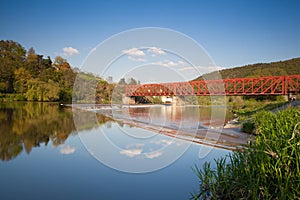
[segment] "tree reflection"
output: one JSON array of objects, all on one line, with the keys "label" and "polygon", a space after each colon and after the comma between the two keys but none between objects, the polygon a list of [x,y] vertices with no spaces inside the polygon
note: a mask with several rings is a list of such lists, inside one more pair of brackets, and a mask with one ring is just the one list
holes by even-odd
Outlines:
[{"label": "tree reflection", "polygon": [[[50,140],[53,146],[57,146],[64,143],[69,136],[69,135],[76,134],[75,124],[74,126],[73,116],[71,108],[60,108],[57,103],[28,103],[15,102],[11,103],[0,103],[0,160],[7,161],[13,159],[19,155],[24,149],[28,155],[34,147],[38,147],[42,144],[47,145]],[[111,119],[99,115],[97,118],[100,125]],[[89,126],[84,129],[89,129],[94,128]]]}]

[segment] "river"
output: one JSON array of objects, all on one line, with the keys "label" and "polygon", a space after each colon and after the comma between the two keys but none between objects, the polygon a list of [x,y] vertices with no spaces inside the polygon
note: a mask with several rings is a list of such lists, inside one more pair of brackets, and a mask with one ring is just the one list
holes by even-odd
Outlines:
[{"label": "river", "polygon": [[[211,121],[211,108],[201,108],[200,121],[197,114],[199,110],[194,107],[176,108],[166,106],[127,108],[103,111],[95,110],[91,112],[60,106],[56,103],[39,103],[9,102],[0,104],[0,183],[1,199],[70,199],[74,200],[83,199],[189,199],[191,192],[198,189],[199,180],[193,170],[196,163],[200,167],[206,162],[225,156],[231,151],[199,144],[185,138],[178,139],[176,134],[193,130],[205,129],[209,126],[217,126],[218,115]],[[226,115],[225,120],[231,118]]]}]

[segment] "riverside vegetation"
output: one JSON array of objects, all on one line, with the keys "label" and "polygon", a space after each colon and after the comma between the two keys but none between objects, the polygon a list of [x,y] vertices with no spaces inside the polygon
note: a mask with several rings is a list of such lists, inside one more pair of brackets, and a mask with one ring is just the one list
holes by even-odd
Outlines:
[{"label": "riverside vegetation", "polygon": [[[76,78],[79,75],[81,81],[85,84],[93,83],[96,90],[96,95],[93,94],[96,99],[96,103],[110,103],[113,90],[117,84],[112,82],[112,77],[107,78],[111,81],[107,81],[90,73],[85,73],[76,68],[72,68],[68,61],[61,56],[57,56],[53,61],[48,55],[46,59],[43,55],[38,55],[32,47],[28,51],[20,44],[11,40],[0,40],[0,101],[38,101],[42,102],[53,101],[69,102],[73,99],[79,102],[83,102],[85,99],[89,99],[89,94],[73,94],[73,88]],[[125,84],[137,84],[138,82],[132,78],[126,81],[122,79],[118,82],[119,90],[125,90]]]},{"label": "riverside vegetation", "polygon": [[215,161],[214,167],[208,162],[204,164],[203,169],[199,169],[197,166],[194,168],[200,180],[199,191],[192,194],[192,199],[300,199],[300,112],[299,108],[291,108],[286,110],[281,111],[276,114],[268,111],[262,111],[255,114],[253,119],[256,135],[255,140],[251,141],[246,148],[237,150],[226,157]]}]

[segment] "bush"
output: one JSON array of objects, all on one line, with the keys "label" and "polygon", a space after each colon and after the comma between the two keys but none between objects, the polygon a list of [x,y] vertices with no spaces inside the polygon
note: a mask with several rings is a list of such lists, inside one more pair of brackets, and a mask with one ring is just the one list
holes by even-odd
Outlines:
[{"label": "bush", "polygon": [[26,101],[27,100],[26,97],[22,94],[16,94],[15,99],[17,101]]},{"label": "bush", "polygon": [[241,129],[243,132],[251,134],[254,133],[255,128],[254,123],[255,122],[249,121],[245,122],[242,124],[242,129]]},{"label": "bush", "polygon": [[264,111],[255,115],[254,121],[255,131],[257,135],[254,141],[250,143],[248,147],[242,150],[234,152],[225,158],[216,160],[216,168],[211,168],[209,163],[205,164],[203,170],[199,170],[196,166],[195,170],[200,180],[199,192],[191,197],[194,199],[295,199],[300,197],[300,111],[294,108],[279,112],[276,114]]},{"label": "bush", "polygon": [[72,91],[71,91],[64,89],[60,89],[59,94],[58,92],[59,100],[62,102],[71,102],[72,100]]}]

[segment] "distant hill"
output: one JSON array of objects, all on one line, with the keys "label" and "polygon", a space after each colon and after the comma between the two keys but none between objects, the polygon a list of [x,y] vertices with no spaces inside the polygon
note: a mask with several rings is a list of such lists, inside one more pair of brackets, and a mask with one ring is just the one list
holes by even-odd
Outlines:
[{"label": "distant hill", "polygon": [[[300,74],[300,58],[296,58],[288,60],[275,62],[267,63],[260,63],[248,65],[240,67],[225,69],[219,71],[223,79],[232,78],[243,78],[254,77],[271,76],[292,75]],[[214,74],[219,72],[212,72],[207,74],[206,74],[197,78],[197,79],[194,80],[201,80],[204,75],[206,79],[211,79],[208,77],[214,77]]]}]

